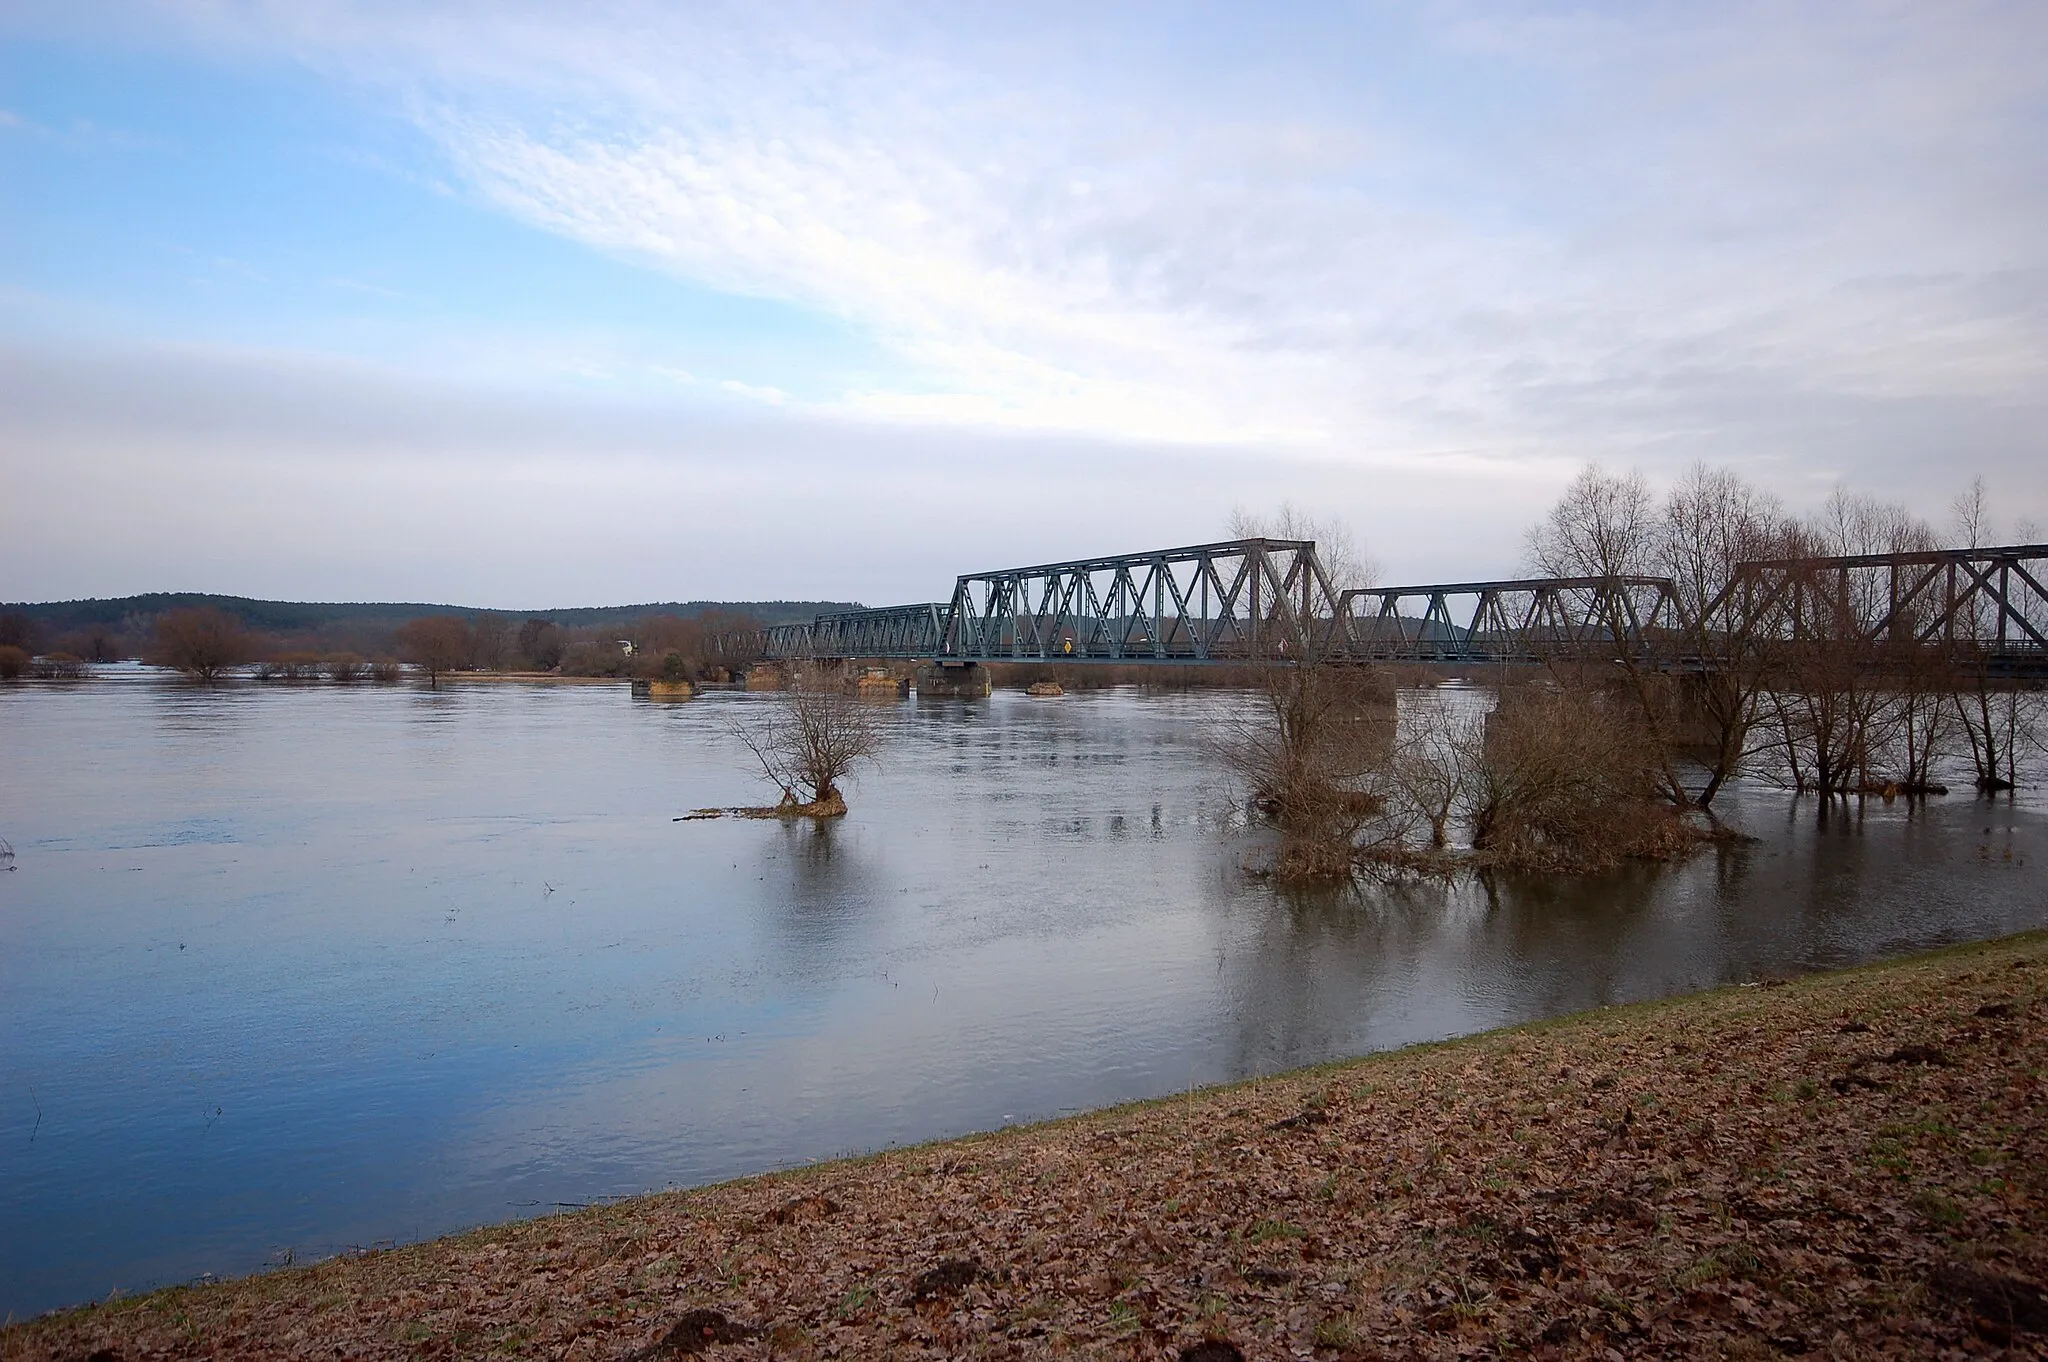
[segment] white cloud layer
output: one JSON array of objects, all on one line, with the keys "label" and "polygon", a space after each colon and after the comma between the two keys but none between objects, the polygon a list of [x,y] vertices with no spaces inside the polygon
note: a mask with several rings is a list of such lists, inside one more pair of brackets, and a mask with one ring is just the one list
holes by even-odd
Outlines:
[{"label": "white cloud layer", "polygon": [[[1143,448],[1060,434],[852,425],[785,409],[683,407],[506,394],[360,366],[197,348],[74,349],[0,344],[0,463],[11,475],[0,511],[0,600],[120,595],[143,590],[201,590],[300,599],[426,599],[514,609],[654,599],[858,599],[877,604],[945,597],[959,572],[1221,537],[1230,506],[1269,504],[1276,486],[1315,506],[1369,504],[1390,523],[1423,528],[1437,489],[1429,472],[1359,472],[1337,461],[1247,457],[1211,446]],[[1512,560],[1527,503],[1546,489],[1529,471],[1503,464],[1483,470],[1496,496],[1475,501],[1464,524]],[[1388,535],[1397,567],[1437,575],[1469,569],[1474,546],[1425,533]]]},{"label": "white cloud layer", "polygon": [[429,135],[468,194],[539,228],[719,289],[790,301],[851,323],[898,357],[892,373],[806,394],[694,372],[661,380],[780,406],[857,447],[875,429],[1035,431],[1186,456],[1195,447],[1345,470],[1349,512],[1375,538],[1372,478],[1434,476],[1444,511],[1528,498],[1499,468],[1551,488],[1586,457],[1666,471],[1696,457],[1734,463],[1800,500],[1839,477],[1927,503],[1979,468],[2034,516],[2048,515],[2043,376],[2048,373],[2047,7],[2031,4],[1714,5],[1573,10],[1453,4],[1273,11],[817,6],[163,0],[155,12],[171,32],[237,59],[299,61],[397,111]]},{"label": "white cloud layer", "polygon": [[1255,15],[1174,11],[1117,21],[1033,8],[1028,15],[887,6],[735,7],[215,2],[164,7],[208,41],[287,51],[395,101],[432,134],[475,193],[532,224],[718,287],[795,301],[864,326],[907,360],[916,382],[832,393],[825,405],[884,417],[1051,428],[1130,438],[1334,445],[1362,453],[1652,448],[1784,396],[2030,401],[2044,362],[2048,161],[2041,157],[2048,11],[2036,5],[1623,7],[1607,15],[1445,5],[1380,10],[1374,22],[1302,8],[1290,33]]}]

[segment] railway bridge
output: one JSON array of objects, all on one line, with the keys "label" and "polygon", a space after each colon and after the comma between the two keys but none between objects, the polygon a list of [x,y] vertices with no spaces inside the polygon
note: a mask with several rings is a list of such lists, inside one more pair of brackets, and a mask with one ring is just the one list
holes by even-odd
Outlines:
[{"label": "railway bridge", "polygon": [[1330,580],[1313,541],[1251,538],[961,575],[947,600],[820,615],[808,622],[721,635],[718,652],[731,663],[895,658],[957,669],[988,662],[1195,665],[1282,665],[1306,660],[1467,667],[1543,664],[1563,659],[1624,661],[1665,669],[1714,669],[1759,646],[1803,645],[1859,651],[1880,666],[1936,655],[2018,681],[2048,681],[2048,544],[1741,562],[1712,596],[1651,575],[1516,579],[1401,586],[1343,586]]}]

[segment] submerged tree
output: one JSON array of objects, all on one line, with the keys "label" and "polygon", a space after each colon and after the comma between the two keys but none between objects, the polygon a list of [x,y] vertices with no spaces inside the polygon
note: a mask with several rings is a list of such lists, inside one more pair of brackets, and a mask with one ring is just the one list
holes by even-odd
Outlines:
[{"label": "submerged tree", "polygon": [[1462,808],[1480,770],[1483,718],[1476,723],[1453,708],[1441,694],[1414,698],[1400,708],[1396,741],[1387,769],[1391,813],[1395,824],[1390,830],[1393,848],[1405,847],[1409,832],[1417,825],[1427,826],[1429,850],[1438,854],[1449,848],[1451,820]]},{"label": "submerged tree", "polygon": [[1716,658],[1716,665],[1685,667],[1679,689],[1678,744],[1706,771],[1705,785],[1692,796],[1697,807],[1708,810],[1728,780],[1740,773],[1756,750],[1754,739],[1765,707],[1773,657],[1768,600],[1737,571],[1742,563],[1782,557],[1788,549],[1786,517],[1778,500],[1732,472],[1700,463],[1687,470],[1667,497],[1657,539],[1657,560],[1678,594],[1682,655],[1692,659]]},{"label": "submerged tree", "polygon": [[1485,723],[1484,738],[1473,753],[1477,760],[1464,785],[1463,799],[1472,825],[1474,850],[1489,864],[1527,868],[1595,870],[1628,858],[1671,854],[1692,840],[1680,815],[1659,795],[1663,764],[1654,735],[1628,702],[1589,690],[1538,683],[1507,689]]},{"label": "submerged tree", "polygon": [[[1983,649],[1973,642],[1990,634],[1996,605],[1980,590],[1959,608],[1957,624],[1970,642],[1956,651],[1953,693],[1954,710],[1970,750],[1978,790],[1989,793],[2013,789],[2019,781],[2021,751],[2040,745],[2039,724],[2046,706],[2042,693],[2026,691],[1995,675]],[[1952,504],[1952,525],[1963,546],[1976,549],[2000,540],[1990,515],[1988,491],[1980,476]],[[2013,525],[2010,542],[2029,542],[2039,531],[2029,521]]]},{"label": "submerged tree", "polygon": [[235,665],[248,661],[255,648],[236,618],[210,606],[169,611],[156,619],[151,661],[176,668],[196,680],[212,682]]},{"label": "submerged tree", "polygon": [[[1642,474],[1613,475],[1590,463],[1528,536],[1528,558],[1535,573],[1546,577],[1599,580],[1601,586],[1585,588],[1605,639],[1593,641],[1594,652],[1571,663],[1618,664],[1619,677],[1636,703],[1638,716],[1649,732],[1659,792],[1672,804],[1687,808],[1693,801],[1672,758],[1677,744],[1672,733],[1668,682],[1661,671],[1619,643],[1635,635],[1637,621],[1629,617],[1630,595],[1621,580],[1652,576],[1660,565],[1661,532],[1666,523]],[[1559,683],[1583,688],[1590,680],[1579,665],[1555,671]]]},{"label": "submerged tree", "polygon": [[1395,708],[1394,690],[1381,674],[1367,668],[1315,658],[1271,664],[1251,705],[1222,722],[1218,746],[1222,760],[1250,792],[1255,805],[1281,835],[1275,871],[1282,879],[1302,881],[1348,877],[1354,867],[1359,834],[1385,803],[1374,787],[1392,752]]},{"label": "submerged tree", "polygon": [[767,778],[783,792],[782,808],[789,813],[826,817],[842,815],[848,811],[841,786],[861,764],[878,761],[884,736],[872,709],[846,693],[830,674],[809,667],[798,670],[788,691],[766,703],[747,707],[760,711],[735,718],[730,729],[754,756]]},{"label": "submerged tree", "polygon": [[1830,795],[1885,788],[1899,778],[1894,764],[1902,759],[1924,770],[1932,758],[1938,707],[1925,702],[1935,679],[1922,673],[1927,651],[1913,644],[1915,618],[1909,613],[1888,632],[1879,627],[1898,612],[1887,580],[1827,561],[1932,548],[1932,532],[1903,506],[1881,502],[1837,488],[1823,508],[1793,533],[1784,599],[1788,616],[1774,645],[1779,659],[1771,694],[1776,739],[1793,788]]},{"label": "submerged tree", "polygon": [[[1392,749],[1395,703],[1392,685],[1376,670],[1334,659],[1333,608],[1341,588],[1366,585],[1373,571],[1346,528],[1283,505],[1275,516],[1259,517],[1238,509],[1231,517],[1231,537],[1312,544],[1313,554],[1285,564],[1306,576],[1299,597],[1275,591],[1256,597],[1256,618],[1251,623],[1253,661],[1260,663],[1257,699],[1219,724],[1217,752],[1281,837],[1274,872],[1282,879],[1298,881],[1344,878],[1354,870],[1360,832],[1385,804],[1375,787]],[[1275,547],[1269,554],[1276,560],[1299,551]],[[1286,577],[1281,561],[1258,564]]]},{"label": "submerged tree", "polygon": [[470,660],[472,637],[469,626],[459,618],[444,615],[419,617],[398,628],[396,639],[401,657],[427,671],[431,686],[437,688],[439,675],[463,666]]}]

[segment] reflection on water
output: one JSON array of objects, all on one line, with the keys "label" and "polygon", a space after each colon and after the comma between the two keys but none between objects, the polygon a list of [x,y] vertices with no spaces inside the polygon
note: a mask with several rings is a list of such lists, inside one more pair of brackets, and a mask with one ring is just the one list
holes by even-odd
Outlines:
[{"label": "reflection on water", "polygon": [[2048,820],[2031,800],[1841,805],[1827,818],[1775,791],[1734,790],[1727,813],[1761,840],[1670,868],[1635,867],[1594,881],[1428,882],[1303,896],[1245,880],[1246,834],[1199,738],[1206,715],[1229,697],[1108,695],[891,705],[888,760],[864,776],[840,825],[670,821],[685,809],[760,797],[721,716],[761,697],[714,695],[683,705],[634,704],[617,688],[492,685],[196,689],[139,679],[63,688],[0,688],[0,831],[20,853],[0,892],[0,1311],[21,1311],[539,1211],[1039,1117],[1580,1008],[1870,958],[2048,923]]}]

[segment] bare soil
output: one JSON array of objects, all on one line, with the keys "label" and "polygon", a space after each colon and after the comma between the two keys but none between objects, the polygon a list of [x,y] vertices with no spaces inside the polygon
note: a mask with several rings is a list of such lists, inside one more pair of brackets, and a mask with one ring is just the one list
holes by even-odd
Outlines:
[{"label": "bare soil", "polygon": [[2048,1027],[2048,934],[2039,933],[1880,967],[1617,1009],[1031,1127],[598,1208],[216,1285],[185,1287],[47,1317],[0,1332],[3,1359],[534,1357],[569,1359],[1073,1356],[1159,1359],[1563,1357],[2040,1357],[2048,1354]]}]

